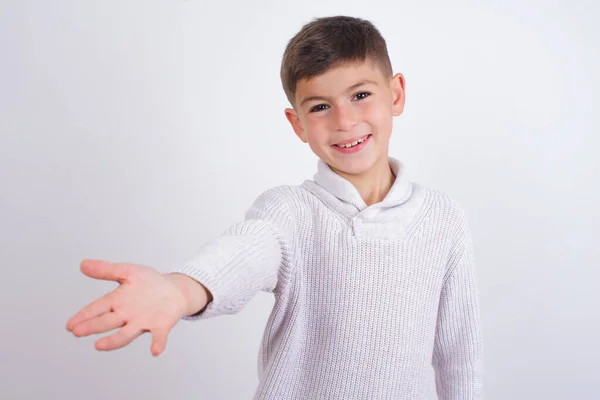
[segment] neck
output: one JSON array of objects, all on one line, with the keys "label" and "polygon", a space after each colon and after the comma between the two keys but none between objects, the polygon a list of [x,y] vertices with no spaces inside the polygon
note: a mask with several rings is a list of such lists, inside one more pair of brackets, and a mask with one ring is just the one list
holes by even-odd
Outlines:
[{"label": "neck", "polygon": [[388,193],[395,180],[395,177],[391,169],[387,157],[380,160],[368,170],[360,174],[348,174],[342,171],[332,168],[333,171],[351,183],[357,190],[360,194],[363,200],[367,206],[381,202]]}]

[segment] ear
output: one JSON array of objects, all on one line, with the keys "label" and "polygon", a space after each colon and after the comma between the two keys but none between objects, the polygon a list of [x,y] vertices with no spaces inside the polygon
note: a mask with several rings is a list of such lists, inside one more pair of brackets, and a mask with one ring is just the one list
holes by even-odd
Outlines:
[{"label": "ear", "polygon": [[291,124],[293,129],[296,134],[304,143],[309,143],[306,135],[299,117],[298,116],[296,111],[292,108],[285,108],[285,114],[287,119]]},{"label": "ear", "polygon": [[390,82],[390,86],[392,93],[392,112],[395,117],[401,115],[404,109],[405,99],[405,81],[404,76],[400,73],[398,73],[392,77]]}]

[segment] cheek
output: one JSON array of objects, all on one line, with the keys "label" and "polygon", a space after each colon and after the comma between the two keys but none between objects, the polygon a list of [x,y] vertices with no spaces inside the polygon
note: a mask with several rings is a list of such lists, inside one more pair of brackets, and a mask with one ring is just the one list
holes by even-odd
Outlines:
[{"label": "cheek", "polygon": [[373,107],[370,107],[368,111],[368,120],[380,130],[379,134],[390,134],[387,132],[391,129],[392,117],[392,111],[388,104],[378,103],[380,104],[373,104]]},{"label": "cheek", "polygon": [[307,122],[305,131],[310,144],[320,145],[328,143],[328,133],[329,131],[324,119],[320,120],[312,121]]}]

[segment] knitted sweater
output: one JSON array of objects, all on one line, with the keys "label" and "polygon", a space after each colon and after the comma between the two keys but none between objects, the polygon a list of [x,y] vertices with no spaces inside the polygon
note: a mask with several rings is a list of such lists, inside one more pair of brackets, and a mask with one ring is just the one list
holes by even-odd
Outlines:
[{"label": "knitted sweater", "polygon": [[320,159],[315,177],[296,186],[278,186],[262,193],[247,212],[246,218],[200,248],[190,260],[172,271],[185,274],[204,284],[213,295],[213,300],[202,312],[184,319],[195,320],[239,312],[259,290],[274,293],[275,301],[259,350],[259,384],[253,400],[380,400],[420,400],[425,398],[427,370],[433,365],[439,400],[482,400],[482,342],[472,242],[464,209],[449,195],[410,181],[402,162],[390,157],[390,165],[396,178],[389,192],[381,202],[367,206],[354,186],[334,172]]}]

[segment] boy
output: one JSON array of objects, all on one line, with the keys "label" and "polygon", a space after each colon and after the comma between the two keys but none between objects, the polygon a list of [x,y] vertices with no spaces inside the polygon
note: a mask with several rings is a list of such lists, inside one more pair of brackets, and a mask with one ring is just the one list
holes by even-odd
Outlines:
[{"label": "boy", "polygon": [[254,399],[423,399],[427,367],[434,365],[438,397],[447,400],[482,399],[482,343],[471,237],[463,209],[451,196],[409,181],[404,165],[387,154],[393,117],[402,114],[405,99],[403,75],[393,75],[384,39],[370,22],[351,17],[325,17],[306,24],[288,44],[282,60],[281,82],[292,107],[284,111],[295,133],[319,158],[316,176],[297,186],[279,186],[261,194],[246,214],[245,219],[202,247],[188,263],[163,275],[146,266],[83,260],[81,270],[90,277],[120,281],[119,288],[85,307],[68,322],[67,328],[79,337],[120,328],[117,332],[96,342],[97,350],[111,350],[125,346],[143,332],[152,332],[152,353],[156,356],[164,350],[170,329],[182,318],[190,320],[236,313],[260,290],[274,293],[275,301],[259,352],[259,384]]}]

